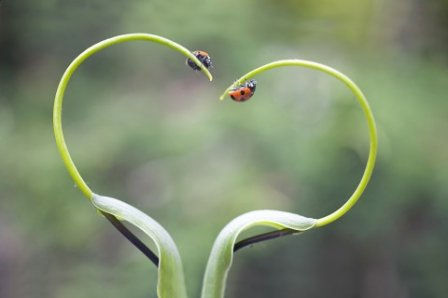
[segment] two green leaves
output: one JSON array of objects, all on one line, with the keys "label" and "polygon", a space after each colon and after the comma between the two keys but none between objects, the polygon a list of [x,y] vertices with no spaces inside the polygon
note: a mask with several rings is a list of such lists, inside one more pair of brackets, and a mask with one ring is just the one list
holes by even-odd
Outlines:
[{"label": "two green leaves", "polygon": [[[255,226],[269,226],[278,229],[290,229],[300,232],[308,230],[315,226],[316,220],[291,213],[272,210],[260,210],[246,213],[232,220],[221,232],[214,243],[203,280],[202,298],[220,298],[224,297],[225,284],[230,267],[232,263],[234,247],[238,235],[245,230]],[[166,230],[156,221],[138,209],[122,201],[109,197],[93,194],[92,204],[98,209],[113,215],[119,219],[126,221],[138,228],[153,240],[157,248],[159,259],[157,292],[159,298],[187,298],[181,259],[177,248],[173,240]]]}]

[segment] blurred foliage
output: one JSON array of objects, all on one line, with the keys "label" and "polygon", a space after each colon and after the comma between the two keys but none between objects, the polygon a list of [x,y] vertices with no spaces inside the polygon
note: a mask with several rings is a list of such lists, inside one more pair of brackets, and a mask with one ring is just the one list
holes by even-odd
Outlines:
[{"label": "blurred foliage", "polygon": [[209,251],[218,232],[232,218],[251,209],[278,209],[316,217],[325,215],[344,202],[359,181],[366,159],[368,142],[362,113],[348,90],[333,79],[310,70],[290,69],[274,71],[258,78],[257,95],[247,103],[219,102],[217,98],[224,88],[244,72],[275,59],[303,58],[328,64],[349,75],[364,90],[376,116],[380,134],[379,161],[371,183],[357,206],[345,218],[322,230],[260,244],[237,253],[230,275],[227,297],[436,297],[444,297],[448,291],[447,227],[448,195],[448,104],[446,97],[448,82],[448,5],[446,1],[400,0],[337,1],[252,0],[242,1],[144,1],[114,2],[102,0],[75,0],[19,1],[2,0],[0,8],[0,297],[149,297],[155,297],[156,269],[103,219],[75,189],[59,158],[52,134],[51,117],[54,92],[65,67],[81,50],[102,39],[126,32],[146,32],[165,36],[190,48],[208,50],[214,61],[214,82],[210,85],[201,75],[190,70],[179,55],[160,46],[141,43],[119,45],[95,56],[79,69],[70,83],[64,106],[64,127],[69,148],[83,176],[96,193],[117,197],[145,211],[167,228],[177,243],[183,257],[190,297],[198,297],[202,276]]}]

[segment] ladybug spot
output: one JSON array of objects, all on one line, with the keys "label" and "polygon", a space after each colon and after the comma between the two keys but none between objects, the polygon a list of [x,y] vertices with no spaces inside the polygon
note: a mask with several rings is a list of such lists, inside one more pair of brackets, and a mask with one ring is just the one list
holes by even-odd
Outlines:
[{"label": "ladybug spot", "polygon": [[235,100],[235,99],[234,95],[231,95],[230,94],[231,98]]},{"label": "ladybug spot", "polygon": [[244,95],[245,93],[244,89],[243,91],[242,89],[240,92],[241,95]]}]

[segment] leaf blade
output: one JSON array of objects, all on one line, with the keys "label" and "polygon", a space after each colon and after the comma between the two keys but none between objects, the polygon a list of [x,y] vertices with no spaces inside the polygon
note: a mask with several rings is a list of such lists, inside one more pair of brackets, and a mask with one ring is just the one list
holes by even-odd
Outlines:
[{"label": "leaf blade", "polygon": [[109,197],[93,194],[92,201],[93,205],[98,209],[104,212],[112,214],[121,220],[127,221],[140,229],[153,240],[157,247],[159,259],[157,291],[158,297],[163,298],[187,298],[181,258],[177,248],[173,240],[166,230],[156,221],[138,209],[122,201]]},{"label": "leaf blade", "polygon": [[237,217],[227,224],[217,237],[213,246],[207,265],[204,277],[201,298],[220,298],[224,297],[225,284],[229,270],[233,260],[233,248],[237,238],[240,233],[254,226],[269,226],[278,229],[282,229],[286,228],[298,231],[305,231],[314,227],[316,223],[315,219],[305,217],[292,213],[273,210],[259,210],[246,213]]}]

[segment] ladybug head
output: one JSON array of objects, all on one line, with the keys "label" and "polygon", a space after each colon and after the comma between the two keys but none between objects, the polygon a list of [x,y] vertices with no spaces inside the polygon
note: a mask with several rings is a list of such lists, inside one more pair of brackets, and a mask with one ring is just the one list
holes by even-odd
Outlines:
[{"label": "ladybug head", "polygon": [[257,83],[254,79],[252,79],[246,83],[245,86],[247,87],[253,92],[255,91]]},{"label": "ladybug head", "polygon": [[209,68],[213,66],[212,63],[210,56],[199,56],[198,58],[203,64],[206,68]]}]

